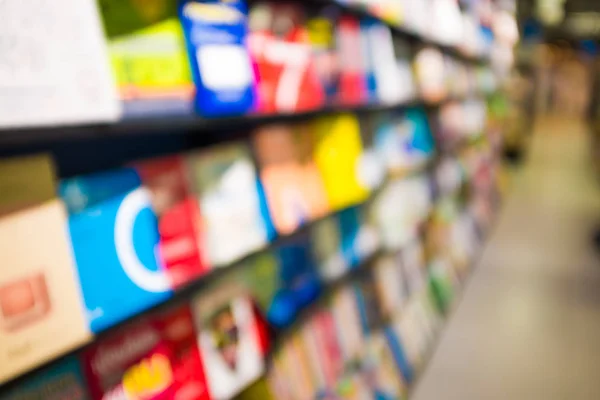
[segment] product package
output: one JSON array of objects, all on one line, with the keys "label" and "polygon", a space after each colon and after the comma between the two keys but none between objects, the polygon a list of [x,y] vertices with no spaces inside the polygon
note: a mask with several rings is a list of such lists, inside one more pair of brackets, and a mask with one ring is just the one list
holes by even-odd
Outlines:
[{"label": "product package", "polygon": [[151,196],[152,208],[158,219],[158,228],[160,236],[160,254],[165,266],[173,288],[177,289],[207,273],[209,269],[205,254],[207,250],[203,245],[202,238],[205,233],[202,224],[202,219],[197,199],[191,194],[185,162],[180,156],[172,156],[148,161],[136,164],[135,167],[141,177],[143,185],[149,191]]},{"label": "product package", "polygon": [[367,375],[367,381],[376,398],[387,399],[402,399],[406,394],[406,385],[400,369],[398,368],[394,356],[394,352],[384,333],[377,333],[368,339],[366,355],[361,367],[362,373]]},{"label": "product package", "polygon": [[198,113],[207,117],[227,115],[243,114],[253,110],[255,103],[254,74],[246,45],[247,37],[247,8],[244,0],[187,0],[180,3],[179,12],[185,34],[189,57],[196,87],[195,105]]},{"label": "product package", "polygon": [[340,18],[336,27],[336,40],[338,48],[338,53],[340,61],[340,73],[339,100],[342,105],[353,106],[365,104],[368,99],[368,92],[363,49],[361,42],[361,34],[360,21],[354,17],[345,15]]},{"label": "product package", "polygon": [[443,258],[437,258],[432,261],[429,268],[430,271],[429,282],[432,292],[434,293],[438,308],[443,314],[449,311],[454,299],[457,281],[453,268],[450,262]]},{"label": "product package", "polygon": [[66,223],[67,217],[64,205],[56,198],[52,163],[49,157],[41,155],[0,160],[0,193],[6,194],[0,198],[0,248],[5,264],[0,273],[0,383],[4,382],[65,353],[89,340],[91,336],[85,317],[79,282],[71,250]]},{"label": "product package", "polygon": [[195,323],[197,334],[197,342],[205,374],[210,400],[227,400],[232,398],[256,380],[263,374],[268,343],[267,330],[265,323],[256,312],[251,295],[241,281],[221,281],[208,291],[199,293],[192,302]]},{"label": "product package", "polygon": [[187,159],[194,191],[200,204],[202,219],[202,247],[211,266],[221,267],[226,266],[244,256],[265,246],[268,241],[268,228],[262,212],[257,184],[257,174],[248,148],[243,144],[232,144],[213,148],[207,151],[188,154]]},{"label": "product package", "polygon": [[340,99],[340,75],[341,65],[337,50],[335,28],[339,15],[338,10],[332,6],[325,6],[315,11],[307,21],[307,26],[314,59],[315,67],[326,96],[326,103],[330,105],[338,104]]},{"label": "product package", "polygon": [[272,222],[272,227],[281,235],[290,234],[303,224],[324,214],[324,208],[323,203],[325,199],[316,201],[314,196],[322,197],[318,192],[312,194],[310,182],[314,182],[315,168],[305,166],[301,161],[296,132],[290,126],[282,125],[271,125],[258,129],[252,138],[259,169],[260,182],[262,189],[264,214],[271,216],[268,222]]},{"label": "product package", "polygon": [[314,133],[317,138],[315,150],[315,159],[323,178],[330,206],[334,210],[338,210],[364,202],[369,197],[369,191],[361,179],[363,175],[361,159],[363,149],[361,141],[360,126],[356,117],[348,114],[344,114],[328,117],[322,117],[315,121]]},{"label": "product package", "polygon": [[442,101],[447,96],[446,77],[444,58],[441,52],[437,49],[428,47],[420,50],[416,55],[414,63],[414,67],[416,72],[417,83],[421,96],[426,102],[435,103]]},{"label": "product package", "polygon": [[0,127],[4,128],[30,126],[82,124],[113,121],[119,118],[120,108],[111,73],[96,2],[73,0],[43,0],[35,3],[14,1],[4,2],[0,5],[0,14],[3,20],[0,35],[6,41],[2,48],[2,65],[0,69]]},{"label": "product package", "polygon": [[293,113],[317,109],[325,103],[325,94],[316,69],[308,33],[304,25],[305,17],[301,5],[288,2],[260,2],[251,8],[249,18],[250,33],[249,42],[250,50],[258,75],[259,110],[264,113]]},{"label": "product package", "polygon": [[373,272],[380,304],[382,317],[388,320],[401,312],[408,296],[402,272],[398,260],[392,256],[382,256],[376,260]]},{"label": "product package", "polygon": [[104,22],[104,26],[108,41],[108,48],[117,85],[126,117],[154,116],[161,115],[185,115],[193,113],[193,98],[195,90],[186,50],[182,26],[177,15],[177,0],[153,0],[141,2],[134,0],[99,0]]},{"label": "product package", "polygon": [[417,236],[420,227],[428,215],[431,208],[432,192],[426,177],[416,177],[414,178],[396,180],[389,183],[374,201],[371,209],[379,231],[383,248],[390,250],[399,250]]},{"label": "product package", "polygon": [[356,281],[352,283],[353,290],[356,297],[359,311],[362,329],[365,335],[369,335],[372,331],[376,330],[383,320],[377,292],[377,288],[371,271],[366,270]]},{"label": "product package", "polygon": [[330,307],[336,326],[339,343],[343,359],[345,364],[350,365],[359,361],[364,355],[364,347],[365,337],[361,325],[361,317],[358,303],[352,287],[344,287],[337,291],[332,297]]},{"label": "product package", "polygon": [[158,220],[152,208],[152,197],[150,191],[142,186],[140,177],[134,168],[125,168],[66,180],[61,183],[60,193],[69,210],[69,225],[74,253],[90,325],[93,332],[99,332],[171,296],[171,281],[163,265],[160,254]]},{"label": "product package", "polygon": [[311,246],[314,251],[320,274],[325,281],[331,281],[341,277],[348,268],[342,249],[340,238],[340,233],[336,219],[336,216],[330,216],[316,222],[311,228]]},{"label": "product package", "polygon": [[334,315],[330,309],[323,309],[315,314],[311,321],[311,325],[312,329],[315,333],[322,367],[325,373],[325,379],[326,385],[320,389],[328,387],[334,387],[336,382],[343,373],[345,368],[345,363],[341,346],[340,345],[340,332],[337,328],[336,320]]},{"label": "product package", "polygon": [[76,400],[86,400],[90,398],[84,378],[77,359],[73,357],[68,357],[49,368],[39,372],[28,378],[22,383],[0,394],[0,400],[44,399],[51,400],[71,399]]},{"label": "product package", "polygon": [[310,249],[310,240],[308,235],[301,235],[290,239],[273,250],[254,258],[245,269],[245,279],[251,287],[251,291],[268,320],[274,327],[279,328],[287,326],[293,322],[298,312],[313,302],[319,296],[321,288],[321,282],[319,278],[317,267]]},{"label": "product package", "polygon": [[204,372],[196,343],[196,336],[191,311],[187,305],[179,305],[124,327],[85,350],[82,356],[82,360],[93,399],[123,398],[148,399],[173,399],[178,398],[200,400],[211,400],[206,387]]},{"label": "product package", "polygon": [[337,220],[340,234],[342,254],[346,264],[350,269],[359,267],[361,263],[377,251],[379,247],[379,238],[375,227],[371,224],[369,220],[366,206],[357,206],[342,210],[335,216]]},{"label": "product package", "polygon": [[402,177],[423,166],[432,157],[435,150],[435,143],[428,124],[427,118],[423,111],[418,109],[410,109],[403,115],[382,115],[375,121],[375,148],[377,152],[383,159],[390,177]]},{"label": "product package", "polygon": [[403,343],[402,339],[394,329],[388,326],[383,330],[390,352],[394,359],[396,366],[401,373],[401,377],[407,386],[413,382],[414,376],[414,370],[403,347]]},{"label": "product package", "polygon": [[427,272],[425,255],[421,240],[413,240],[406,244],[398,254],[398,259],[402,272],[406,289],[410,296],[421,291],[426,285],[426,278]]},{"label": "product package", "polygon": [[[378,86],[382,84],[386,74],[390,75],[388,70],[384,70],[387,66],[382,63],[393,62],[393,50],[391,38],[391,32],[389,36],[382,35],[386,29],[389,30],[385,25],[374,19],[370,18],[360,20],[360,43],[362,55],[361,59],[366,83],[366,103],[375,103],[379,100],[378,95]],[[393,82],[386,81],[385,85],[391,85]],[[396,78],[392,73],[392,80]]]}]

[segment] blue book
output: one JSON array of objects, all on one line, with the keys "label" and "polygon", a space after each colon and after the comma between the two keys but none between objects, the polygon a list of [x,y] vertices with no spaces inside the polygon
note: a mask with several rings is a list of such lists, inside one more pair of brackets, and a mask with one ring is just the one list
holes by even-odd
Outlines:
[{"label": "blue book", "polygon": [[195,105],[197,112],[201,115],[207,117],[244,114],[252,110],[255,104],[255,78],[247,46],[247,10],[245,2],[241,0],[192,0],[180,2],[179,13],[183,28],[194,81],[196,86]]},{"label": "blue book", "polygon": [[96,334],[170,297],[172,293],[169,280],[158,256],[159,235],[156,216],[152,210],[149,191],[142,187],[140,178],[134,169],[126,168],[63,181],[60,186],[60,193],[69,211],[69,226],[74,253],[91,330]]}]

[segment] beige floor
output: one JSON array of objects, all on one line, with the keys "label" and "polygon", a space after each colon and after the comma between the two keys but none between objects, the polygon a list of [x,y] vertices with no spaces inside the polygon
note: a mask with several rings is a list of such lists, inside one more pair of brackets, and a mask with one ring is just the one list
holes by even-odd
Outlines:
[{"label": "beige floor", "polygon": [[537,125],[530,158],[526,168],[517,175],[494,232],[458,307],[448,323],[435,353],[410,400],[600,400],[600,254],[596,254],[590,244],[590,236],[595,226],[600,226],[600,185],[590,174],[587,139],[584,124],[557,118],[546,118]]}]

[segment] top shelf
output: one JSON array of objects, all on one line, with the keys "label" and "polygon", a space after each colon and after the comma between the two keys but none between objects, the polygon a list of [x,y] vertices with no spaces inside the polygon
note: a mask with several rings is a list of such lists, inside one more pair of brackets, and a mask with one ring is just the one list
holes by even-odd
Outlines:
[{"label": "top shelf", "polygon": [[[286,123],[303,120],[319,116],[345,112],[358,113],[367,113],[405,108],[413,106],[423,106],[434,107],[450,99],[433,104],[427,104],[419,100],[413,100],[397,104],[368,104],[348,107],[344,106],[329,106],[315,110],[290,114],[260,114],[208,119],[193,115],[135,117],[123,119],[112,122],[89,122],[40,126],[36,127],[14,127],[0,128],[0,156],[4,156],[35,151],[48,151],[65,143],[92,143],[96,140],[116,139],[121,140],[137,140],[141,137],[157,138],[166,135],[193,138],[194,147],[204,147],[248,136],[249,131],[255,127],[270,123]],[[435,47],[445,54],[466,63],[484,66],[488,61],[484,58],[469,56],[456,48],[440,44],[408,30],[377,17],[362,6],[341,4],[334,0],[307,0],[305,4],[324,6],[329,5],[337,7],[343,12],[362,18],[375,18],[390,28],[394,35],[406,38],[413,44],[420,47]]]}]

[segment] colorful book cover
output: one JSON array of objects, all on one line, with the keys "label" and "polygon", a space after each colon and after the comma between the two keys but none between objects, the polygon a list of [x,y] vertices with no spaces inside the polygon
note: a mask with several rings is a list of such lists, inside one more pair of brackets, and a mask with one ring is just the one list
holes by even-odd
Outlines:
[{"label": "colorful book cover", "polygon": [[134,0],[100,0],[99,4],[102,12],[110,57],[120,96],[123,103],[125,116],[140,116],[172,114],[191,114],[193,110],[193,98],[195,90],[185,45],[185,41],[181,24],[177,16],[177,0],[153,0],[141,2]]},{"label": "colorful book cover", "polygon": [[402,399],[406,394],[406,386],[403,375],[397,365],[394,356],[394,350],[387,339],[385,333],[379,333],[370,337],[367,344],[367,355],[363,363],[361,372],[365,376],[365,380],[373,393],[375,399],[382,400]]},{"label": "colorful book cover", "polygon": [[335,319],[333,315],[329,310],[324,309],[316,313],[311,322],[312,328],[315,332],[316,337],[322,364],[324,369],[327,385],[329,387],[333,387],[342,374],[345,366],[343,355],[339,340],[339,332],[337,328]]},{"label": "colorful book cover", "polygon": [[208,117],[248,113],[255,105],[254,75],[247,47],[247,8],[244,0],[186,0],[180,4],[179,13],[183,27],[192,71],[197,90],[195,97],[196,109],[200,115]]},{"label": "colorful book cover", "polygon": [[159,251],[159,234],[157,217],[153,210],[150,191],[142,186],[140,177],[134,168],[124,168],[116,170],[66,180],[61,183],[60,193],[69,210],[69,225],[74,253],[86,307],[88,320],[93,332],[97,333],[170,297],[172,293],[170,280],[162,263]]},{"label": "colorful book cover", "polygon": [[202,216],[202,246],[211,265],[218,267],[226,266],[244,256],[265,246],[268,241],[268,233],[261,209],[256,171],[248,148],[243,144],[231,144],[214,148],[203,152],[193,153],[187,156],[187,163],[190,173],[193,189],[199,202]]},{"label": "colorful book cover", "polygon": [[83,352],[82,359],[89,386],[93,399],[119,398],[153,400],[172,398],[179,398],[209,400],[201,361],[196,345],[195,331],[191,311],[187,305],[175,307],[126,326],[106,337]]},{"label": "colorful book cover", "polygon": [[288,347],[295,366],[294,371],[294,376],[299,382],[302,387],[305,394],[302,395],[302,398],[309,398],[318,392],[319,388],[311,365],[307,348],[300,333],[298,332],[288,339]]},{"label": "colorful book cover", "polygon": [[249,21],[250,31],[249,42],[250,50],[258,75],[259,110],[264,113],[293,113],[317,109],[325,103],[325,94],[315,66],[308,32],[305,26],[305,17],[301,5],[288,2],[262,2],[257,4],[250,10]]},{"label": "colorful book cover", "polygon": [[397,260],[392,256],[383,256],[376,260],[373,268],[373,272],[380,304],[381,304],[381,313],[384,318],[388,320],[399,313],[402,309],[407,297],[407,292],[401,270]]},{"label": "colorful book cover", "polygon": [[243,270],[244,279],[257,303],[268,320],[274,327],[279,328],[287,326],[293,322],[298,312],[316,300],[321,293],[321,283],[318,273],[317,267],[310,249],[310,241],[308,235],[300,235],[286,241],[274,249],[253,258]]},{"label": "colorful book cover", "polygon": [[69,399],[78,400],[86,400],[91,399],[90,394],[88,393],[85,381],[77,359],[69,356],[57,364],[49,368],[36,373],[18,385],[0,394],[0,400],[24,400],[22,399],[57,400]]},{"label": "colorful book cover", "polygon": [[67,217],[64,205],[56,199],[52,163],[49,157],[43,155],[20,158],[11,158],[0,161],[0,247],[6,265],[0,271],[0,382],[4,382],[67,352],[91,339],[90,331],[85,317],[83,301],[66,225]]},{"label": "colorful book cover", "polygon": [[386,116],[378,120],[375,136],[375,147],[384,160],[390,175],[395,176],[402,176],[422,166],[432,157],[435,150],[435,145],[426,116],[422,110],[410,109],[403,115]]},{"label": "colorful book cover", "polygon": [[390,327],[384,328],[384,334],[391,354],[399,371],[401,372],[401,377],[408,386],[414,381],[414,370],[403,347],[403,341],[396,331]]},{"label": "colorful book cover", "polygon": [[422,97],[426,102],[435,103],[442,101],[447,96],[446,77],[444,58],[441,52],[437,49],[428,47],[419,51],[416,55],[414,63],[419,91]]},{"label": "colorful book cover", "polygon": [[351,269],[358,267],[362,260],[362,258],[358,248],[358,240],[362,222],[359,207],[351,207],[343,210],[336,214],[336,219],[338,223],[338,229],[340,233],[341,249],[346,264]]},{"label": "colorful book cover", "polygon": [[429,284],[431,289],[434,294],[438,308],[443,313],[447,313],[449,310],[454,298],[455,292],[453,275],[450,270],[452,267],[448,261],[440,258],[434,259],[429,267]]},{"label": "colorful book cover", "polygon": [[355,363],[363,357],[365,336],[362,331],[360,310],[352,287],[344,287],[339,290],[332,296],[331,305],[331,312],[334,318],[338,339],[344,362],[348,365]]},{"label": "colorful book cover", "polygon": [[250,294],[243,283],[234,281],[224,281],[217,284],[207,292],[203,291],[193,299],[192,306],[197,335],[198,347],[205,375],[209,398],[213,400],[226,400],[231,399],[264,374],[267,345],[265,338],[266,327],[255,311],[254,305]]},{"label": "colorful book cover", "polygon": [[370,207],[366,204],[341,210],[336,216],[340,233],[342,253],[346,263],[351,268],[357,268],[378,250],[380,245],[380,239],[374,221],[371,217]]},{"label": "colorful book cover", "polygon": [[426,277],[427,271],[426,266],[425,253],[421,241],[417,239],[410,242],[398,253],[399,262],[408,293],[411,294],[420,292],[426,285]]},{"label": "colorful book cover", "polygon": [[346,259],[343,255],[341,243],[340,232],[335,216],[331,216],[318,221],[311,226],[311,246],[314,252],[320,275],[325,281],[331,281],[341,277],[344,274],[348,267]]},{"label": "colorful book cover", "polygon": [[361,158],[363,151],[361,140],[360,126],[356,117],[348,114],[342,114],[329,117],[322,117],[315,121],[314,135],[316,135],[315,160],[323,178],[330,206],[334,210],[338,210],[361,203],[369,197],[369,191],[360,178]]},{"label": "colorful book cover", "polygon": [[306,356],[310,365],[310,369],[315,386],[315,393],[318,393],[328,387],[327,374],[326,367],[322,359],[323,355],[319,346],[319,341],[318,332],[314,328],[311,320],[304,324],[300,329],[300,333],[303,344],[306,350]]},{"label": "colorful book cover", "polygon": [[417,88],[413,68],[411,62],[413,58],[410,43],[402,37],[394,36],[393,41],[395,64],[395,72],[397,77],[398,87],[395,91],[393,88],[386,89],[386,94],[380,94],[380,96],[385,96],[385,98],[394,99],[395,102],[399,103],[415,99],[417,95]]},{"label": "colorful book cover", "polygon": [[152,208],[158,219],[158,226],[160,237],[160,254],[165,266],[173,288],[177,289],[207,273],[209,269],[206,257],[204,244],[202,240],[204,233],[199,205],[197,200],[191,192],[185,163],[182,157],[173,156],[138,163],[134,166],[140,175],[144,187],[150,191]]},{"label": "colorful book cover", "polygon": [[316,71],[318,75],[326,96],[326,100],[328,104],[338,104],[340,93],[340,73],[341,67],[340,58],[337,51],[335,28],[339,16],[339,12],[335,7],[329,6],[325,6],[313,12],[308,19],[306,24],[313,53],[313,57]]},{"label": "colorful book cover", "polygon": [[[360,20],[360,44],[362,53],[363,69],[366,79],[367,97],[366,101],[373,103],[380,101],[378,87],[384,84],[393,87],[395,86],[393,80],[396,79],[396,74],[386,68],[393,64],[393,50],[390,32],[389,37],[385,35],[386,29],[389,33],[388,27],[374,19],[368,18]],[[391,79],[391,81],[384,79],[386,78]],[[386,77],[385,75],[391,75]]]},{"label": "colorful book cover", "polygon": [[295,133],[292,127],[284,125],[272,125],[261,128],[255,132],[252,139],[254,151],[258,162],[263,207],[268,210],[263,213],[269,216],[273,226],[280,235],[286,235],[291,233],[304,223],[321,215],[321,210],[313,209],[310,194],[306,189],[306,171],[301,163]]},{"label": "colorful book cover", "polygon": [[363,47],[358,43],[361,43],[361,34],[360,21],[356,18],[352,16],[344,15],[339,20],[336,26],[336,40],[340,62],[340,75],[339,100],[342,105],[352,106],[365,104],[368,99],[367,79],[363,57]]},{"label": "colorful book cover", "polygon": [[0,129],[10,133],[10,128],[63,126],[67,125],[105,123],[119,119],[120,107],[111,72],[96,1],[61,0],[57,1],[2,3],[2,38],[10,43],[2,46],[2,71],[0,105]]},{"label": "colorful book cover", "polygon": [[332,211],[328,201],[325,183],[315,160],[316,142],[317,138],[312,131],[314,124],[307,122],[295,125],[295,147],[299,161],[303,169],[302,186],[311,211],[311,218],[316,219],[321,218],[327,215]]},{"label": "colorful book cover", "polygon": [[361,324],[364,334],[367,335],[378,328],[382,321],[381,309],[374,280],[370,270],[361,275],[359,279],[352,283],[352,286],[356,300],[358,306]]}]

